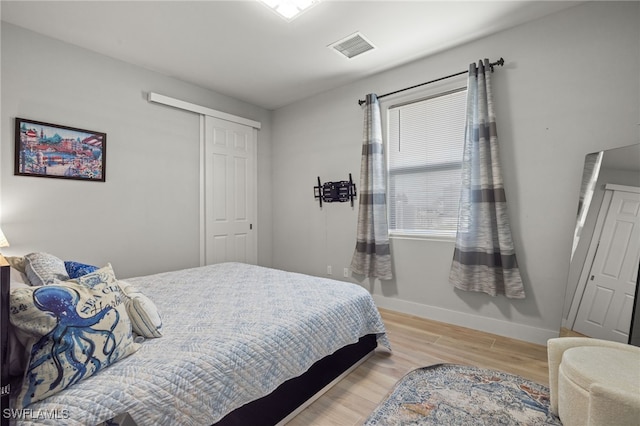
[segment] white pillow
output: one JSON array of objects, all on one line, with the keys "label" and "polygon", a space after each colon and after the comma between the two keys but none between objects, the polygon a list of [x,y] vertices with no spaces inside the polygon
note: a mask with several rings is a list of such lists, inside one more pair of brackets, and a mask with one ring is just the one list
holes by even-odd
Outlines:
[{"label": "white pillow", "polygon": [[128,282],[119,280],[118,283],[124,296],[124,301],[128,315],[131,321],[133,331],[137,334],[146,338],[157,338],[162,336],[162,320],[156,306],[150,299]]},{"label": "white pillow", "polygon": [[[10,376],[23,376],[29,356],[25,346],[17,337],[15,327],[10,322],[8,326],[8,346],[9,372]],[[10,291],[20,288],[29,288],[28,283],[13,280],[13,274],[14,268],[11,269]],[[17,274],[21,274],[19,270],[15,270]]]},{"label": "white pillow", "polygon": [[11,283],[19,283],[29,285],[29,282],[27,277],[26,274],[11,266],[10,271],[10,279]]},{"label": "white pillow", "polygon": [[51,284],[60,281],[66,281],[70,279],[63,261],[55,256],[47,253],[37,252],[39,253],[31,253],[25,256],[25,271],[30,284],[33,286],[38,286]]}]

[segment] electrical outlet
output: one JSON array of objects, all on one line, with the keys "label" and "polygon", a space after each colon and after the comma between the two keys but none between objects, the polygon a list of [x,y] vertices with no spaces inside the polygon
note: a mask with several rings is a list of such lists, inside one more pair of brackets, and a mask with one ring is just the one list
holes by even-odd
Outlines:
[{"label": "electrical outlet", "polygon": [[327,275],[332,275],[332,267],[331,265],[327,265]]},{"label": "electrical outlet", "polygon": [[349,268],[344,268],[343,272],[343,276],[345,277],[349,277]]}]

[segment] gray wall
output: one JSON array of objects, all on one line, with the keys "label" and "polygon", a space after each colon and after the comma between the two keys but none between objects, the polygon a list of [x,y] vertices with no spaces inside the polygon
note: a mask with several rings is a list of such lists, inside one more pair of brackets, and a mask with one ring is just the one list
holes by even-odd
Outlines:
[{"label": "gray wall", "polygon": [[[2,113],[1,117],[0,198],[2,228],[12,246],[2,251],[7,255],[20,255],[35,251],[48,251],[66,260],[75,260],[100,265],[111,262],[118,276],[125,277],[194,266],[199,264],[199,117],[195,114],[147,102],[147,92],[155,92],[261,122],[263,128],[258,132],[259,230],[259,264],[271,265],[270,137],[271,129],[271,112],[252,105],[19,28],[2,22],[1,55]],[[13,176],[14,117],[18,117],[100,131],[107,133],[106,183]]]},{"label": "gray wall", "polygon": [[356,101],[369,92],[385,93],[465,69],[469,63],[488,56],[492,60],[504,57],[507,64],[493,75],[501,156],[512,227],[527,298],[521,301],[453,290],[448,281],[453,242],[395,238],[392,243],[395,278],[392,282],[361,282],[372,291],[380,306],[541,343],[556,335],[560,325],[584,155],[590,152],[639,142],[640,100],[640,4],[636,2],[589,2],[541,19],[288,106],[273,112],[273,188],[288,188],[286,192],[273,192],[273,266],[325,276],[327,265],[332,265],[334,277],[342,279],[342,269],[349,266],[354,247],[357,209],[345,204],[325,205],[321,210],[312,193],[318,175],[324,181],[345,179],[350,172],[358,182],[363,113]]}]

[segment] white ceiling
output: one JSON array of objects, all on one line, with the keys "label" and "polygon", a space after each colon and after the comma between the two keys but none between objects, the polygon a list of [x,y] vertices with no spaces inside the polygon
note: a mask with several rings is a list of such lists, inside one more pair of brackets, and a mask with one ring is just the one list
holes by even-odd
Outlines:
[{"label": "white ceiling", "polygon": [[[270,109],[274,109],[318,93],[344,85],[364,77],[520,24],[572,6],[580,2],[548,1],[364,1],[324,0],[291,22],[287,22],[256,0],[214,1],[2,1],[0,12],[4,21],[131,63]],[[342,57],[326,46],[358,31],[375,45],[376,49],[351,59]]]}]

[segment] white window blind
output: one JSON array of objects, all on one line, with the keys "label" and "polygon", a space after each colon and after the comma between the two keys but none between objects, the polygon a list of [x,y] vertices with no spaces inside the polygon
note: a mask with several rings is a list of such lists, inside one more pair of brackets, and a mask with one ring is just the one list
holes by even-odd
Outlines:
[{"label": "white window blind", "polygon": [[466,88],[410,103],[390,107],[388,111],[388,185],[389,229],[391,234],[425,235],[434,236],[455,236],[460,192],[461,166],[464,141],[466,106]]}]

